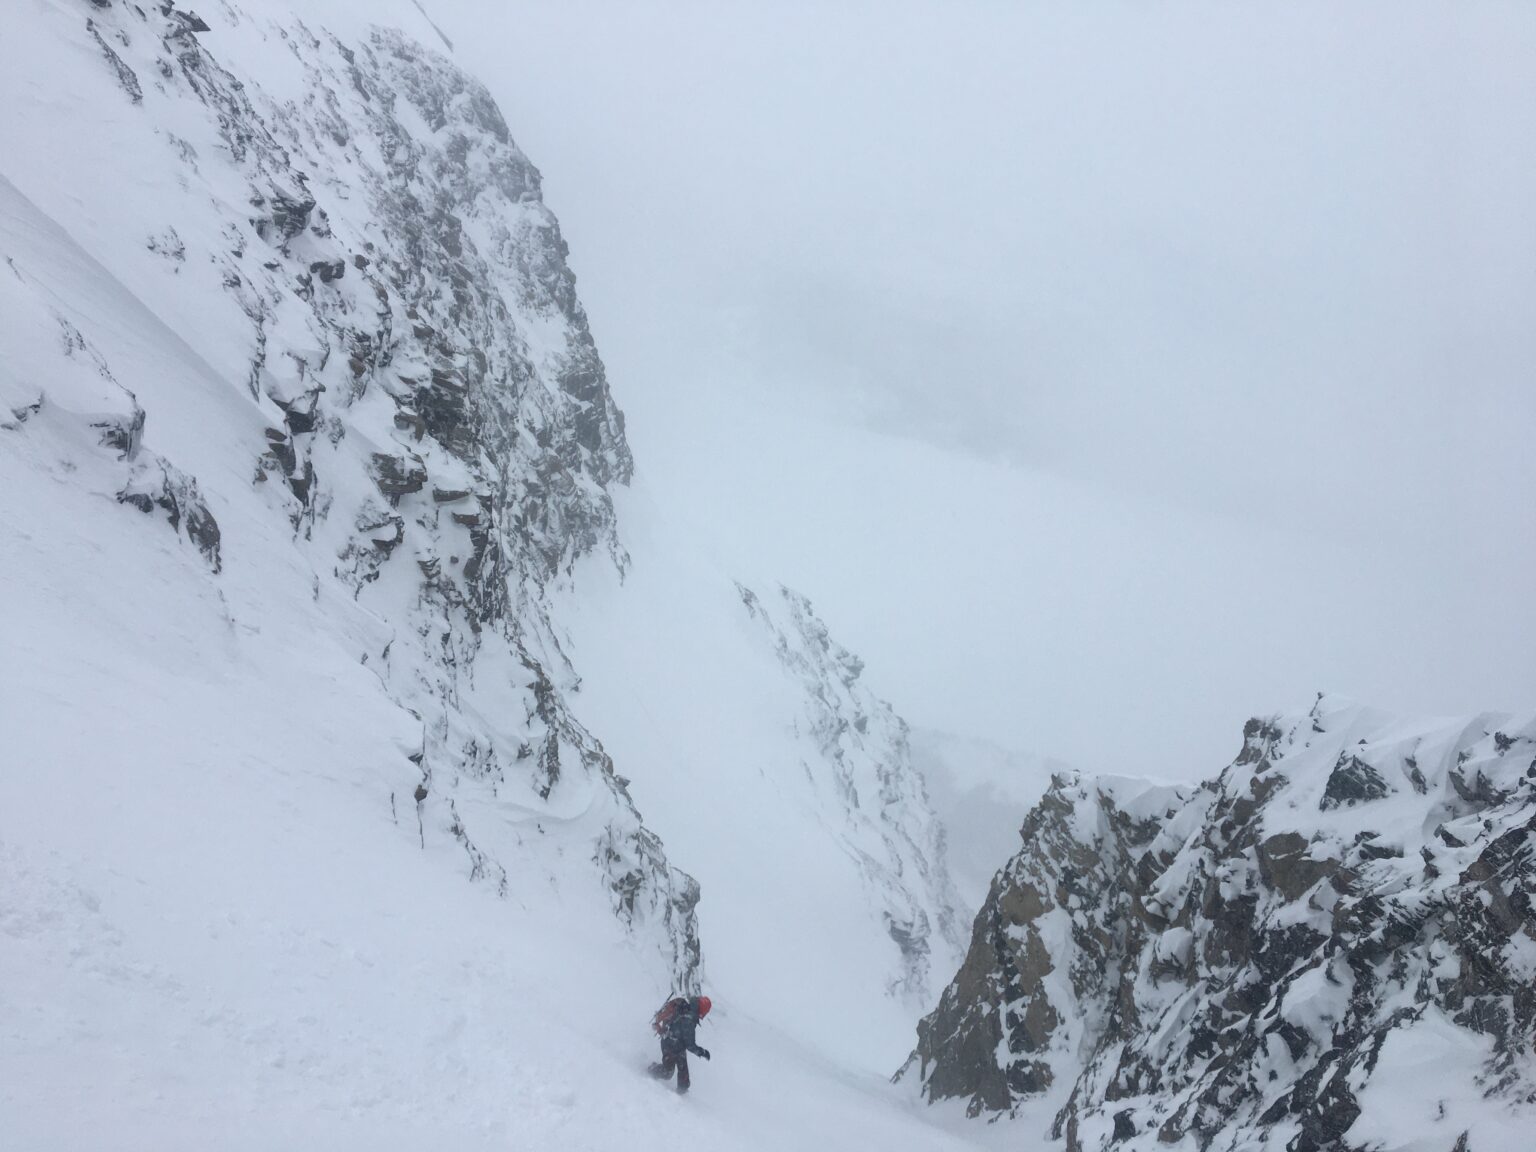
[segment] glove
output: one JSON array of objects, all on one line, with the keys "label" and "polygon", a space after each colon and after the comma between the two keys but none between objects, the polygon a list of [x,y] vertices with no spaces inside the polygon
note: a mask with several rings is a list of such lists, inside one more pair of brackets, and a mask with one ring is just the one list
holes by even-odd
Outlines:
[{"label": "glove", "polygon": [[703,1059],[707,1061],[711,1059],[709,1051],[703,1048],[699,1048],[696,1053]]}]

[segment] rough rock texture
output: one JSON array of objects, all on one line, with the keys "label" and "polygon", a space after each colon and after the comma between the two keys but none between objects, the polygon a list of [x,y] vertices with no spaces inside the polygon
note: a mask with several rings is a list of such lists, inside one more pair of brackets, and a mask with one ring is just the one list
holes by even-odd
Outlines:
[{"label": "rough rock texture", "polygon": [[117,379],[106,359],[72,321],[37,304],[43,294],[13,259],[8,259],[4,288],[20,311],[35,312],[43,332],[56,325],[64,378],[73,377],[62,391],[86,399],[72,410],[50,403],[47,389],[39,387],[25,393],[29,403],[7,403],[9,419],[0,419],[0,430],[20,431],[25,424],[55,425],[55,433],[89,444],[96,461],[113,480],[115,500],[152,516],[161,515],[169,527],[194,545],[215,574],[221,570],[221,530],[195,479],[144,445],[147,415],[134,392]]},{"label": "rough rock texture", "polygon": [[[264,6],[230,1],[193,16],[170,3],[58,6],[41,17],[106,70],[127,172],[106,175],[154,192],[121,197],[97,187],[78,190],[90,209],[65,221],[108,265],[90,274],[119,280],[154,310],[142,320],[206,374],[231,425],[251,427],[239,480],[261,492],[313,574],[314,595],[349,595],[376,626],[356,652],[396,703],[420,722],[420,746],[405,751],[420,769],[424,836],[450,836],[462,845],[469,874],[509,893],[524,841],[561,835],[560,858],[582,852],[618,914],[661,950],[677,989],[698,986],[697,884],[669,864],[659,839],[646,829],[609,757],[568,703],[577,681],[549,620],[548,593],[588,553],[627,563],[615,540],[610,486],[629,481],[631,453],[580,303],[557,222],[540,198],[540,174],[516,146],[488,91],[447,59],[392,30],[376,29],[351,43]],[[3,436],[53,437],[61,456],[88,445],[117,468],[105,494],[168,523],[217,575],[241,547],[219,518],[222,476],[194,475],[152,451],[161,422],[192,418],[145,398],[156,392],[94,352],[91,337],[58,313],[70,381],[53,366],[7,384]],[[19,246],[6,252],[5,289],[45,316],[54,306]],[[144,236],[131,260],[117,244]],[[19,213],[40,211],[12,192]]]},{"label": "rough rock texture", "polygon": [[1069,1149],[1186,1147],[1232,1149],[1504,1148],[1536,1104],[1536,909],[1536,718],[1481,717],[1450,725],[1404,725],[1321,697],[1309,714],[1249,721],[1241,753],[1217,779],[1196,788],[1156,787],[1124,780],[1059,777],[1023,827],[1024,846],[995,877],[962,968],[919,1029],[917,1050],[899,1075],[917,1078],[929,1101],[960,1098],[972,1115],[1012,1113]]},{"label": "rough rock texture", "polygon": [[893,963],[883,978],[888,992],[927,1005],[932,985],[958,958],[962,951],[961,902],[948,874],[944,830],[930,808],[923,778],[912,764],[908,725],[860,682],[863,661],[834,641],[805,596],[783,587],[766,599],[737,584],[746,611],[764,630],[786,670],[803,685],[805,706],[801,719],[814,756],[800,764],[807,786],[816,793],[816,807],[830,819],[833,832],[857,862],[872,905],[894,946]]}]

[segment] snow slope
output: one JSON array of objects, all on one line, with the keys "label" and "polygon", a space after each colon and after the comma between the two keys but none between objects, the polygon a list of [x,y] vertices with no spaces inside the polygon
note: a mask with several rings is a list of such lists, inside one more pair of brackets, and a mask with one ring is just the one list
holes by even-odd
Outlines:
[{"label": "snow slope", "polygon": [[[18,498],[5,511],[6,659],[1,670],[7,803],[0,827],[0,1124],[6,1149],[534,1148],[651,1150],[683,1144],[729,1149],[834,1147],[959,1148],[962,1143],[894,1108],[882,1078],[843,1070],[727,1000],[700,1034],[716,1059],[697,1068],[695,1094],[682,1102],[638,1074],[650,1051],[644,1022],[659,987],[605,906],[535,873],[514,877],[508,898],[466,880],[461,846],[432,828],[419,848],[408,763],[396,768],[395,740],[413,735],[368,681],[372,676],[334,644],[328,616],[346,603],[315,604],[298,618],[227,616],[194,554],[169,535],[145,534],[137,513],[83,491],[58,461],[0,452],[0,479]],[[549,825],[546,836],[577,852],[581,841]]]},{"label": "snow slope", "polygon": [[[882,1075],[957,953],[957,921],[942,842],[898,719],[858,683],[856,663],[795,595],[761,592],[757,607],[628,483],[629,448],[537,175],[480,87],[443,57],[367,21],[390,18],[432,38],[413,4],[219,2],[200,14],[110,0],[22,0],[0,50],[0,337],[0,787],[0,1124],[8,1148],[403,1147],[657,1147],[681,1138],[724,1148],[958,1146],[900,1103]],[[651,1053],[645,1021],[663,996],[707,981],[719,1007],[701,1037],[719,1053],[685,1106],[637,1073]]]},{"label": "snow slope", "polygon": [[630,786],[670,850],[708,880],[699,913],[711,987],[749,1000],[790,1032],[866,1069],[889,1069],[905,1055],[913,1017],[930,1006],[961,951],[960,898],[948,880],[943,843],[907,748],[905,725],[859,683],[857,660],[830,639],[804,599],[782,589],[760,595],[725,578],[705,551],[648,499],[643,483],[619,497],[621,537],[634,562],[622,581],[596,563],[583,576],[582,591],[561,607],[573,658],[585,671],[579,699],[619,763],[648,766]]}]

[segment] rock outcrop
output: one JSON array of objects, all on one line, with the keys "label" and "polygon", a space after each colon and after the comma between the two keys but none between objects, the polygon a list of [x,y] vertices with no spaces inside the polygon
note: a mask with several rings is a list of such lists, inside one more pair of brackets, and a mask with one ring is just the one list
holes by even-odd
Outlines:
[{"label": "rock outcrop", "polygon": [[930,990],[962,953],[961,901],[949,877],[944,830],[930,807],[923,778],[913,765],[907,724],[860,681],[863,661],[834,640],[806,597],[783,586],[766,599],[737,584],[745,610],[762,629],[788,674],[800,684],[805,705],[797,723],[810,742],[813,754],[798,765],[829,828],[858,866],[870,904],[892,944],[892,966],[882,977],[888,993],[922,1005],[931,1002]]},{"label": "rock outcrop", "polygon": [[[292,546],[312,572],[312,594],[350,596],[373,626],[344,639],[422,734],[408,754],[419,772],[424,843],[434,834],[460,842],[469,874],[508,893],[528,837],[561,839],[543,858],[583,858],[621,918],[658,949],[675,988],[697,987],[696,883],[671,865],[600,743],[570,704],[577,677],[558,642],[546,595],[587,554],[623,567],[609,489],[630,480],[631,452],[576,290],[558,223],[541,200],[539,172],[516,145],[490,93],[447,58],[386,27],[346,40],[272,4],[220,3],[204,20],[169,3],[98,3],[56,7],[29,19],[102,68],[99,98],[118,100],[100,142],[79,144],[103,181],[84,189],[49,189],[55,170],[28,171],[15,218],[61,212],[30,235],[50,234],[46,253],[18,231],[5,251],[4,292],[38,314],[42,333],[16,326],[5,379],[4,437],[30,437],[38,459],[100,456],[87,472],[103,494],[168,524],[218,577],[239,563],[240,530],[223,516],[232,483],[244,483],[292,533]],[[244,459],[220,475],[157,454],[157,429],[198,419],[154,373],[153,354],[172,357],[225,427],[244,428]],[[111,319],[99,308],[70,317],[41,277],[68,250],[71,286],[99,283],[148,305]],[[48,327],[63,330],[62,357],[49,344]]]},{"label": "rock outcrop", "polygon": [[[306,6],[287,0],[225,0],[194,15],[169,1],[39,5],[23,33],[79,64],[77,104],[35,102],[40,127],[8,121],[15,185],[0,181],[0,444],[154,536],[157,562],[194,565],[238,659],[242,637],[326,606],[315,637],[365,668],[366,698],[411,732],[379,770],[384,808],[412,848],[440,851],[474,880],[515,901],[533,885],[605,898],[675,991],[694,991],[702,978],[694,883],[641,818],[625,777],[668,771],[664,756],[617,770],[581,684],[613,670],[576,667],[571,629],[586,591],[629,574],[613,498],[634,472],[629,446],[538,171],[516,145],[489,91],[446,57],[394,29],[357,25],[332,31],[313,21],[401,20],[431,33],[409,4]],[[722,686],[742,730],[758,731],[759,690],[774,692],[771,764],[794,784],[793,827],[815,837],[836,877],[840,916],[872,915],[850,932],[889,965],[849,976],[919,1004],[958,958],[961,935],[940,832],[910,759],[905,724],[859,683],[859,661],[831,641],[803,598],[773,595],[769,605],[742,595],[777,662],[750,643],[750,674]],[[54,78],[41,69],[7,77],[16,93],[51,93]],[[720,601],[734,618],[731,589],[709,575]]]},{"label": "rock outcrop", "polygon": [[919,1029],[917,1049],[899,1076],[917,1080],[928,1100],[962,1099],[970,1115],[1013,1115],[1068,1149],[1283,1148],[1293,1152],[1384,1148],[1504,1149],[1536,1105],[1536,908],[1536,718],[1480,717],[1463,723],[1411,726],[1321,697],[1308,714],[1250,720],[1240,754],[1217,779],[1197,787],[1157,787],[1126,780],[1059,776],[1022,828],[1024,845],[995,878],[960,971]]}]

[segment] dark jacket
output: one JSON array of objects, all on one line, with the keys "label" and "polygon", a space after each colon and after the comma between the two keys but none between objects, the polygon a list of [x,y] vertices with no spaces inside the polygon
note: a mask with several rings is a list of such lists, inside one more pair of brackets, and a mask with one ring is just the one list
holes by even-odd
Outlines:
[{"label": "dark jacket", "polygon": [[657,1025],[663,1047],[675,1050],[687,1050],[702,1056],[705,1051],[696,1044],[696,1032],[699,1022],[697,1002],[692,998],[676,998],[663,1007],[657,1017]]}]

